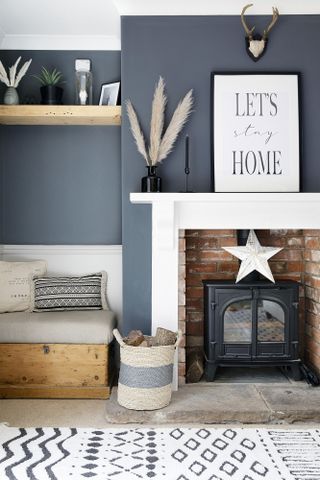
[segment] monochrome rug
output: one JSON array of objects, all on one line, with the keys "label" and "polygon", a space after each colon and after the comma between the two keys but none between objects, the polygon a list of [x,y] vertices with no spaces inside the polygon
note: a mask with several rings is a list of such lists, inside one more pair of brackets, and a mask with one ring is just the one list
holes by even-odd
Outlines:
[{"label": "monochrome rug", "polygon": [[320,431],[315,429],[280,429],[258,428],[120,428],[100,429],[78,428],[16,428],[0,425],[0,480],[78,480],[82,479],[105,480],[109,479],[126,480],[149,479],[190,480],[320,480]]}]

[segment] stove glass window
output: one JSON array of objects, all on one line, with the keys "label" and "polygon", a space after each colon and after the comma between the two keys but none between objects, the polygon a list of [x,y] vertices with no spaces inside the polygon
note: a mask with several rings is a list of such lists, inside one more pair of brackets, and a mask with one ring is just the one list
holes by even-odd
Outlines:
[{"label": "stove glass window", "polygon": [[284,342],[285,340],[285,313],[282,307],[279,303],[273,301],[260,299],[258,302],[258,331],[257,333],[258,337],[258,341],[263,342],[273,342],[271,343]]},{"label": "stove glass window", "polygon": [[226,308],[224,315],[224,343],[250,343],[252,338],[252,302],[249,300],[242,300],[233,303]]}]

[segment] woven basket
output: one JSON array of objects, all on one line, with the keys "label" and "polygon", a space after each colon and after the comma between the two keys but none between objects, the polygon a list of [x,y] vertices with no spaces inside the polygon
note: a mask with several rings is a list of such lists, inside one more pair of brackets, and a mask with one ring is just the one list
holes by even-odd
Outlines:
[{"label": "woven basket", "polygon": [[120,346],[120,371],[118,385],[118,403],[125,408],[135,410],[154,410],[162,408],[168,405],[171,399],[174,355],[182,337],[181,331],[178,332],[176,343],[174,345],[149,347],[131,346],[125,344],[118,330],[116,328],[113,333]]}]

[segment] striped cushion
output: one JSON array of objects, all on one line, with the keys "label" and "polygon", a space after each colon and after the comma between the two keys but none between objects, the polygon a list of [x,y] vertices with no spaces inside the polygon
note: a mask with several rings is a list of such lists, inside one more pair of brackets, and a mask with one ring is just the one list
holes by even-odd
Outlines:
[{"label": "striped cushion", "polygon": [[31,295],[32,299],[32,311],[51,311],[74,310],[100,310],[98,309],[108,310],[106,290],[107,275],[105,271],[100,273],[78,277],[41,277],[33,280],[33,290]]}]

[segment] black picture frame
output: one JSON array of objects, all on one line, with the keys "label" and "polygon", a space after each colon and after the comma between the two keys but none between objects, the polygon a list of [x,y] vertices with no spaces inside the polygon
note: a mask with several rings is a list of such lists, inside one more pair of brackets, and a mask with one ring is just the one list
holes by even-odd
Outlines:
[{"label": "black picture frame", "polygon": [[100,94],[99,101],[99,105],[115,106],[119,104],[120,94],[120,82],[115,82],[111,83],[108,83],[102,84]]},{"label": "black picture frame", "polygon": [[[284,191],[287,193],[295,193],[301,191],[302,179],[301,162],[303,141],[302,143],[303,136],[302,121],[301,123],[302,113],[301,90],[301,73],[294,71],[271,71],[265,72],[239,71],[216,71],[211,73],[210,90],[210,134],[211,166],[211,192],[223,192],[216,188],[215,157],[215,144],[214,140],[215,128],[215,78],[218,76],[224,76],[228,77],[233,76],[294,76],[297,81],[297,104],[298,108],[297,119],[297,130],[299,138],[297,143],[298,147],[297,170],[298,177],[297,180],[297,188]],[[276,193],[283,192],[283,189],[276,191],[267,189],[263,190],[245,190],[249,193]],[[223,190],[224,192],[237,193],[243,192],[243,190],[233,189],[228,190]]]}]

